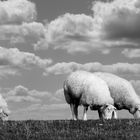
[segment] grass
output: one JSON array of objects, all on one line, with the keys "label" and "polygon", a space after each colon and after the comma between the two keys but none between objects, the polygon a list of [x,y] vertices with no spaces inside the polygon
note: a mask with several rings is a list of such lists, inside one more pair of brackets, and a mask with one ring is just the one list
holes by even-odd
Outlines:
[{"label": "grass", "polygon": [[140,138],[140,120],[137,120],[128,119],[124,120],[111,120],[107,121],[93,120],[84,121],[78,120],[80,121],[65,120],[45,121],[35,121],[31,120],[25,121],[14,121],[0,122],[0,140],[63,140],[91,140],[89,139],[96,140],[122,140],[120,139],[127,140],[131,139],[135,140],[139,140]]}]

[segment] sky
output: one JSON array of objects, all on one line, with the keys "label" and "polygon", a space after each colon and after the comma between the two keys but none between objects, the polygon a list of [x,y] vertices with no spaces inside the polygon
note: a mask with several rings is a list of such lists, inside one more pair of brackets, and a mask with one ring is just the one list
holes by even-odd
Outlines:
[{"label": "sky", "polygon": [[[65,101],[63,93],[63,82],[71,72],[78,70],[84,70],[92,72],[101,71],[113,73],[130,81],[134,87],[138,95],[140,95],[140,0],[103,0],[99,1],[89,0],[13,0],[6,0],[4,1],[0,1],[0,93],[6,101],[11,112],[9,119],[14,120],[18,120],[35,119],[39,120],[58,119],[70,119],[71,117],[70,107]],[[98,117],[97,112],[93,111],[88,111],[88,119],[97,119]],[[122,111],[118,114],[120,118],[132,117],[132,115],[126,111]],[[80,108],[80,118],[82,115],[82,108]]]}]

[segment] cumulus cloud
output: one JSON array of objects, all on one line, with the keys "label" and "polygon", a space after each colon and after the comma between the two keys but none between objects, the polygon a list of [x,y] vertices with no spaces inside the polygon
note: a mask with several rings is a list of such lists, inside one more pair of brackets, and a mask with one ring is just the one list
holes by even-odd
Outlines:
[{"label": "cumulus cloud", "polygon": [[106,40],[111,46],[112,47],[132,48],[139,48],[139,38],[140,32],[139,28],[140,18],[140,10],[139,1],[137,0],[122,0],[124,1],[118,0],[113,0],[115,1],[107,2],[97,2],[93,3],[93,7],[92,9],[94,13],[94,20],[96,20],[101,30],[100,29],[101,34],[101,38],[102,40]]},{"label": "cumulus cloud", "polygon": [[124,1],[118,0],[114,0],[113,2],[107,3],[97,2],[94,6],[93,4],[93,9],[95,17],[96,19],[96,17],[100,18],[100,21],[103,26],[102,25],[105,35],[105,37],[111,39],[121,39],[126,38],[131,39],[135,38],[135,39],[139,38],[140,33],[139,29],[140,25],[139,26],[140,18],[140,10],[139,1],[137,0],[122,0]]},{"label": "cumulus cloud", "polygon": [[[93,28],[95,28],[93,25],[93,18],[84,14],[77,14],[77,15],[66,13],[66,14],[59,17],[53,21],[46,25],[46,36],[45,40],[43,39],[38,42],[35,47],[37,49],[50,47],[50,46],[55,48],[53,49],[65,49],[69,52],[80,51],[88,51],[88,47],[95,47],[90,43],[92,42],[91,38],[93,38]],[[86,49],[86,45],[87,45],[87,47]]]},{"label": "cumulus cloud", "polygon": [[[42,101],[41,98],[47,97],[48,99],[52,97],[51,93],[50,93],[46,91],[47,92],[43,91],[45,92],[34,90],[30,90],[27,88],[23,86],[19,85],[17,86],[12,89],[7,89],[4,91],[2,92],[7,92],[2,94],[5,96],[7,101],[19,102],[23,101],[34,102],[40,102]],[[2,90],[4,90],[3,88]]]},{"label": "cumulus cloud", "polygon": [[122,51],[122,55],[123,53],[126,57],[131,58],[139,58],[140,56],[140,49],[124,49],[126,50]]},{"label": "cumulus cloud", "polygon": [[59,104],[66,103],[64,98],[64,94],[63,89],[59,89],[54,92],[44,91],[39,91],[35,89],[31,90],[26,87],[22,86],[23,85],[19,85],[12,88],[0,88],[0,91],[2,95],[3,95],[7,102],[13,102],[17,103],[26,101],[27,102],[31,103],[35,103],[37,102],[42,105],[44,105]]},{"label": "cumulus cloud", "polygon": [[29,42],[32,45],[36,44],[40,39],[45,37],[45,29],[43,24],[41,23],[36,22],[33,22],[29,23],[23,23],[19,25],[16,24],[16,25],[11,24],[7,25],[1,25],[0,28],[0,40],[3,41],[7,41],[12,44],[21,43],[25,43]]},{"label": "cumulus cloud", "polygon": [[54,93],[47,91],[39,91],[34,89],[32,90],[28,89],[28,88],[21,85],[19,85],[13,88],[1,88],[0,91],[6,99],[8,101],[19,102],[23,101],[34,102],[40,102],[42,104],[55,104],[53,103],[58,104],[63,103],[65,102],[63,89],[59,89],[54,92]]},{"label": "cumulus cloud", "polygon": [[36,44],[40,39],[44,38],[44,31],[45,29],[43,24],[35,21],[36,19],[37,12],[36,11],[36,7],[34,3],[28,0],[9,0],[5,1],[0,1],[0,41],[1,45],[3,42],[6,43],[11,44],[24,43],[28,43],[32,45]]},{"label": "cumulus cloud", "polygon": [[[63,89],[59,89],[53,93],[45,91],[30,90],[27,88],[23,86],[19,85],[12,89],[1,89],[1,91],[5,97],[8,103],[11,104],[11,102],[17,104],[17,105],[20,104],[17,108],[16,110],[12,110],[12,113],[10,117],[11,118],[15,119],[14,120],[17,118],[21,120],[22,119],[26,119],[24,118],[28,117],[27,119],[33,118],[38,119],[38,118],[43,119],[52,119],[54,118],[55,119],[61,116],[61,119],[69,112],[69,106],[64,99],[64,96]],[[20,105],[24,102],[25,104],[25,102],[27,103],[26,107],[20,107]],[[65,115],[62,115],[62,113],[60,113],[60,111],[64,113]],[[42,114],[41,116],[38,114]],[[45,101],[42,100],[46,99],[45,100]],[[58,115],[58,117],[55,116]],[[68,111],[67,113],[65,112]],[[46,113],[47,111],[47,115]],[[64,111],[65,110],[67,111]]]},{"label": "cumulus cloud", "polygon": [[40,67],[40,68],[44,68],[49,65],[52,61],[51,59],[42,59],[34,54],[32,53],[19,51],[17,48],[12,48],[8,49],[6,48],[0,47],[0,65],[8,65],[20,67],[25,68],[30,68],[28,67],[34,65]]},{"label": "cumulus cloud", "polygon": [[52,47],[54,49],[62,49],[67,50],[68,53],[81,52],[88,52],[93,50],[100,51],[105,54],[108,54],[109,52],[108,46],[109,47],[113,44],[118,45],[118,43],[110,42],[105,41],[107,40],[101,40],[101,32],[98,31],[101,30],[97,22],[98,21],[95,21],[93,17],[83,14],[73,14],[67,13],[63,15],[52,21],[45,26],[45,38],[46,39],[42,38],[34,45],[36,50],[39,49],[48,49],[48,47]]},{"label": "cumulus cloud", "polygon": [[138,0],[116,0],[112,1],[108,1],[104,2],[99,1],[93,2],[93,6],[92,8],[93,12],[93,16],[82,14],[78,14],[76,15],[67,13],[57,18],[46,25],[46,35],[45,39],[42,39],[36,44],[35,48],[37,49],[41,49],[42,48],[46,49],[49,47],[51,47],[55,49],[64,49],[68,51],[70,53],[82,51],[83,52],[88,52],[92,50],[94,51],[97,50],[104,52],[104,49],[108,49],[105,52],[109,53],[110,49],[115,47],[126,48],[139,48],[140,24],[140,8],[139,4],[140,5]]},{"label": "cumulus cloud", "polygon": [[5,1],[0,1],[0,24],[19,24],[23,22],[30,22],[35,20],[36,18],[36,7],[34,3],[28,0],[7,0]]},{"label": "cumulus cloud", "polygon": [[98,62],[90,63],[81,64],[79,63],[73,62],[65,63],[67,62],[64,62],[60,63],[56,63],[56,64],[51,66],[47,68],[46,69],[46,73],[45,71],[44,75],[53,74],[57,75],[64,74],[68,74],[74,71],[79,70],[84,70],[92,72],[101,71],[114,73],[122,75],[120,74],[132,74],[137,75],[135,74],[140,74],[140,64],[134,63],[135,64],[125,63],[119,63],[108,65],[104,65]]},{"label": "cumulus cloud", "polygon": [[[29,43],[34,46],[35,50],[40,49],[48,49],[50,46],[54,49],[62,49],[67,50],[68,53],[81,52],[101,51],[104,54],[108,54],[111,48],[118,47],[123,49],[126,48],[139,48],[140,41],[139,39],[140,33],[139,29],[140,23],[139,25],[140,19],[140,5],[138,0],[117,0],[111,1],[113,0],[102,2],[104,1],[99,1],[93,2],[93,6],[92,8],[93,12],[93,16],[89,15],[81,14],[73,14],[67,13],[44,25],[40,23],[34,21],[36,13],[35,4],[27,0],[11,0],[2,2],[3,7],[10,7],[16,10],[11,10],[11,14],[7,20],[0,20],[4,22],[0,27],[0,40],[9,41],[12,43]],[[10,3],[12,3],[12,6],[6,6]],[[17,24],[18,20],[21,21],[20,24]],[[24,10],[21,8],[26,7]],[[0,16],[4,18],[6,16]],[[6,12],[1,12],[2,14]],[[8,24],[5,23],[8,22]]]},{"label": "cumulus cloud", "polygon": [[8,101],[16,102],[20,102],[24,101],[29,102],[40,102],[41,100],[33,97],[31,96],[10,96],[6,98],[6,101],[10,102]]}]

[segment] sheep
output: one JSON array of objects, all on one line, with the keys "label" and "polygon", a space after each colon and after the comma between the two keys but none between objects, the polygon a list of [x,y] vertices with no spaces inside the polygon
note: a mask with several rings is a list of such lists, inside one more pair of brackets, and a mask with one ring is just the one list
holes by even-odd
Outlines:
[{"label": "sheep", "polygon": [[113,105],[114,103],[112,98],[111,98],[109,90],[107,85],[105,81],[89,72],[83,71],[77,71],[72,73],[68,76],[68,77],[64,82],[63,89],[64,87],[64,94],[66,102],[71,105],[70,106],[73,120],[77,120],[78,118],[78,107],[79,105],[83,105],[84,109],[83,118],[83,120],[87,120],[87,112],[89,105],[91,110],[98,110],[99,118],[102,119],[109,119],[114,118],[117,116],[115,115],[114,116],[111,114],[115,114],[115,107]]},{"label": "sheep", "polygon": [[132,115],[133,113],[134,118],[140,118],[140,99],[138,95],[136,93],[133,87],[130,82],[125,79],[118,76],[110,73],[100,72],[94,72],[96,73],[92,73],[96,76],[98,76],[98,77],[103,79],[107,84],[109,88],[111,96],[114,100],[114,106],[119,110],[124,109],[128,110]]},{"label": "sheep", "polygon": [[8,117],[11,112],[10,111],[8,108],[7,102],[5,100],[0,93],[0,120],[4,120],[2,121],[8,120]]}]

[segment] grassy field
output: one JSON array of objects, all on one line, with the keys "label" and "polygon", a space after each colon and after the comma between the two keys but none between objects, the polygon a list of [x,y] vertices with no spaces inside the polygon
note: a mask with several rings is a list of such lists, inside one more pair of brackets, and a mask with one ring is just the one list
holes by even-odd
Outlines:
[{"label": "grassy field", "polygon": [[63,139],[72,140],[90,140],[88,139],[97,140],[118,140],[122,139],[124,140],[135,139],[140,140],[140,120],[132,120],[128,119],[130,120],[115,120],[103,121],[97,120],[79,121],[65,120],[45,121],[35,121],[31,120],[25,121],[16,121],[0,122],[0,140],[59,140]]}]

